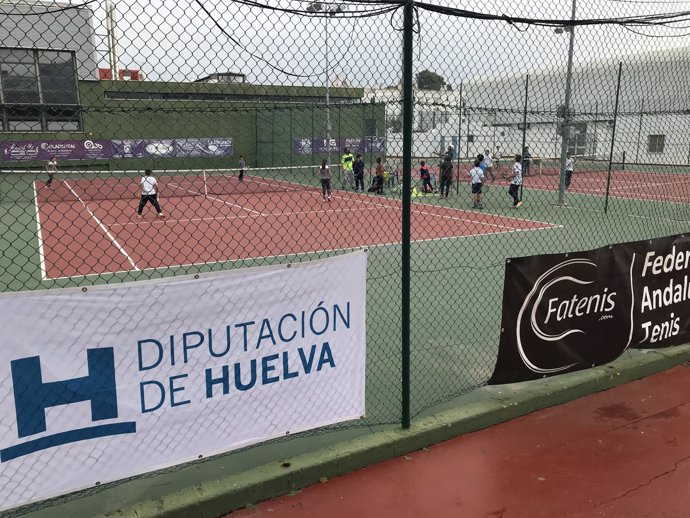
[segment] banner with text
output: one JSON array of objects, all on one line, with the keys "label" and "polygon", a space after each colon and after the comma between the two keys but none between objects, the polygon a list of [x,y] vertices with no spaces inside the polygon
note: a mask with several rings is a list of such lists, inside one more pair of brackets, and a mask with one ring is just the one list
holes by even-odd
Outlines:
[{"label": "banner with text", "polygon": [[233,153],[233,141],[229,138],[177,138],[175,139],[129,139],[112,141],[113,153],[113,158],[173,158],[196,157],[230,157]]},{"label": "banner with text", "polygon": [[508,259],[505,273],[501,336],[497,364],[490,382],[494,384],[518,382],[592,367],[612,361],[629,348],[659,348],[690,342],[690,237],[680,235],[649,240],[613,245],[585,252],[546,255]]},{"label": "banner with text", "polygon": [[202,157],[228,157],[233,155],[233,138],[216,137],[212,138],[140,139],[106,140],[54,140],[32,141],[9,141],[1,142],[2,156],[4,161],[26,161],[33,160],[46,161],[54,156],[61,160],[89,160],[119,158],[179,158]]},{"label": "banner with text", "polygon": [[73,160],[106,159],[111,157],[113,153],[112,142],[104,140],[42,140],[38,141],[6,141],[1,143],[3,161],[21,161],[36,160],[47,161],[54,156],[61,160]]},{"label": "banner with text", "polygon": [[294,154],[300,155],[323,154],[329,151],[332,153],[342,153],[344,148],[348,148],[353,154],[376,153],[385,153],[386,145],[386,141],[385,137],[378,137],[373,136],[361,138],[341,137],[329,139],[308,137],[306,138],[293,138],[292,145]]},{"label": "banner with text", "polygon": [[71,491],[216,454],[279,437],[363,416],[365,411],[365,322],[366,252],[362,251],[314,262],[248,269],[118,285],[0,295],[0,319],[3,331],[3,346],[0,350],[0,477],[11,482],[0,503],[1,510]]}]

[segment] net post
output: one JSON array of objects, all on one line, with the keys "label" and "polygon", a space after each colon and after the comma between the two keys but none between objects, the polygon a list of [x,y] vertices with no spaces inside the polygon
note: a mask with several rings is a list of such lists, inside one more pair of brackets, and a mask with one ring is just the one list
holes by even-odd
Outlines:
[{"label": "net post", "polygon": [[204,192],[204,196],[207,197],[208,195],[208,184],[207,180],[206,169],[202,170],[203,178]]},{"label": "net post", "polygon": [[612,131],[610,152],[609,159],[607,181],[606,189],[604,213],[607,213],[608,209],[608,205],[612,172],[612,165],[615,141],[617,119],[619,102],[619,97],[621,80],[622,70],[622,61],[619,65],[616,94],[615,100],[614,117],[614,121]]}]

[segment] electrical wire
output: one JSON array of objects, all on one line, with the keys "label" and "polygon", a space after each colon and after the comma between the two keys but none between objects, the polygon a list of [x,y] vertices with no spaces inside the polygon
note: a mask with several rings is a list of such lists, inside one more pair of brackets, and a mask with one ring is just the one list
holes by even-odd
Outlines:
[{"label": "electrical wire", "polygon": [[28,13],[16,12],[4,12],[0,13],[1,14],[9,16],[19,16],[23,17],[32,16],[40,16],[48,14],[58,13],[71,10],[78,9],[82,8],[96,2],[101,0],[88,0],[80,4],[70,5],[56,9],[51,9],[43,11],[32,11]]}]

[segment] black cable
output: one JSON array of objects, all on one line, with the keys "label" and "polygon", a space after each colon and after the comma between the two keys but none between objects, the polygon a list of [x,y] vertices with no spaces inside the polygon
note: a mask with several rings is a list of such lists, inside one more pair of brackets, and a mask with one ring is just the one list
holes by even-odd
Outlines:
[{"label": "black cable", "polygon": [[[628,31],[640,36],[651,38],[674,38],[685,37],[690,36],[690,33],[677,34],[657,35],[649,34],[633,30],[633,29],[624,25],[623,28]],[[663,27],[667,29],[672,29],[672,27]]]},{"label": "black cable", "polygon": [[226,31],[207,9],[200,0],[193,0],[198,4],[208,17],[221,32],[232,42],[253,57],[263,62],[273,69],[288,76],[300,78],[310,78],[315,77],[320,74],[296,74],[282,69],[274,65],[261,56],[254,53],[248,49],[238,40]]},{"label": "black cable", "polygon": [[[39,16],[47,14],[57,13],[75,9],[79,9],[100,0],[88,0],[80,4],[70,5],[56,9],[52,9],[38,12],[33,11],[28,13],[16,12],[4,12],[0,13],[9,16],[20,16],[24,17],[29,16]],[[20,4],[23,5],[29,5],[34,6],[31,4]]]}]

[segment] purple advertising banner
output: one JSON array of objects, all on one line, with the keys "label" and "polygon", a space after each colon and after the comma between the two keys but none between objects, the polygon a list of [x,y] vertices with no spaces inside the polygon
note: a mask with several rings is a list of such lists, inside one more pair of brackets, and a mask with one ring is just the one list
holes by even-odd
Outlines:
[{"label": "purple advertising banner", "polygon": [[54,156],[62,160],[108,159],[112,156],[113,150],[111,142],[103,140],[53,140],[51,141],[6,141],[1,143],[2,157],[4,161],[48,160]]},{"label": "purple advertising banner", "polygon": [[373,137],[355,138],[343,137],[331,138],[329,143],[325,138],[316,138],[310,137],[293,139],[292,146],[294,154],[301,155],[322,154],[328,152],[329,148],[332,153],[341,153],[346,146],[353,153],[385,153],[386,145],[385,137]]},{"label": "purple advertising banner", "polygon": [[211,157],[231,156],[233,152],[233,142],[231,138],[178,138],[176,139],[129,139],[112,141],[113,153],[112,158],[150,158]]}]

